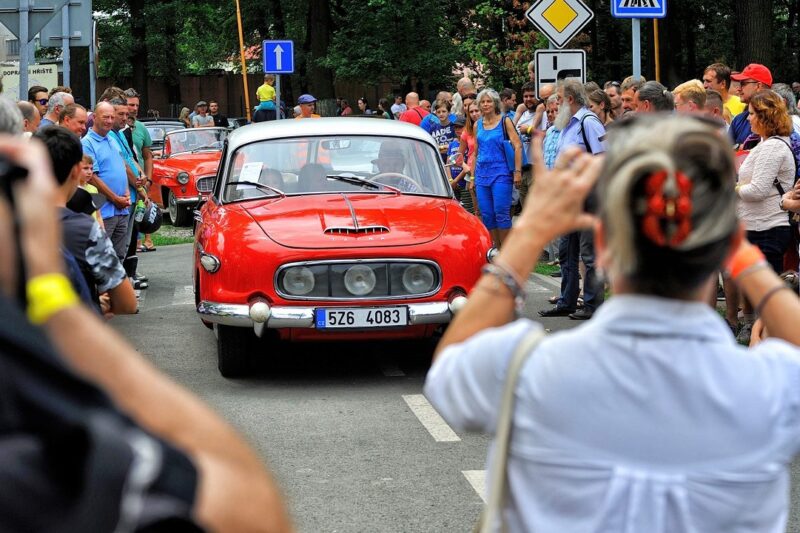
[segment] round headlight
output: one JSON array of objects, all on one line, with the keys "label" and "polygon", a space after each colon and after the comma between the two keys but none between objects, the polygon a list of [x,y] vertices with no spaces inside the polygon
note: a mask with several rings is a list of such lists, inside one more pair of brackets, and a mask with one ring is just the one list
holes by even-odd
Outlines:
[{"label": "round headlight", "polygon": [[285,291],[290,294],[296,296],[302,296],[311,292],[315,286],[315,280],[313,272],[308,267],[292,267],[287,269],[284,275],[282,284]]},{"label": "round headlight", "polygon": [[435,275],[431,267],[427,265],[418,264],[409,266],[402,275],[402,282],[406,291],[412,294],[420,294],[428,292],[433,289],[435,281]]},{"label": "round headlight", "polygon": [[356,296],[364,296],[372,292],[376,285],[376,275],[370,267],[362,265],[355,265],[347,270],[344,276],[344,284],[346,289],[352,294]]},{"label": "round headlight", "polygon": [[190,178],[189,174],[186,172],[179,172],[176,177],[178,183],[184,185],[188,183]]},{"label": "round headlight", "polygon": [[203,267],[206,271],[210,273],[214,273],[219,270],[221,265],[218,258],[210,254],[204,253],[200,253],[200,262]]}]

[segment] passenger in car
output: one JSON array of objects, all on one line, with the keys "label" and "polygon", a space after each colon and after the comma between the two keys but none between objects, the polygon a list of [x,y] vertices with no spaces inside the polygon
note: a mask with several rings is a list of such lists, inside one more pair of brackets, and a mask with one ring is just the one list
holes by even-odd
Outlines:
[{"label": "passenger in car", "polygon": [[308,163],[301,169],[298,180],[298,188],[300,192],[323,192],[332,190],[326,178],[327,170],[322,165],[315,163]]},{"label": "passenger in car", "polygon": [[264,167],[261,171],[258,181],[262,184],[272,188],[280,190],[281,192],[285,192],[285,185],[281,173],[277,170]]}]

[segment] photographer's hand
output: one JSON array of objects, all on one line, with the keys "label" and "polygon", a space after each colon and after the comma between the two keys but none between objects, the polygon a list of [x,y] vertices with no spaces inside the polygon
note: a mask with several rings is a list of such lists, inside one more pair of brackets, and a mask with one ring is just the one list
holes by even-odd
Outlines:
[{"label": "photographer's hand", "polygon": [[6,198],[0,199],[3,205],[3,215],[2,226],[4,230],[0,238],[3,260],[0,272],[3,288],[13,297],[13,287],[17,287],[17,275],[12,265],[16,262],[14,238],[11,231],[13,227],[12,216],[16,216],[20,227],[21,248],[28,278],[49,273],[62,272],[64,268],[60,252],[61,240],[61,233],[55,201],[56,187],[50,164],[50,157],[42,144],[36,139],[29,140],[8,136],[0,136],[0,154],[19,166],[28,169],[28,177],[14,184],[13,191],[15,205],[13,214]]}]

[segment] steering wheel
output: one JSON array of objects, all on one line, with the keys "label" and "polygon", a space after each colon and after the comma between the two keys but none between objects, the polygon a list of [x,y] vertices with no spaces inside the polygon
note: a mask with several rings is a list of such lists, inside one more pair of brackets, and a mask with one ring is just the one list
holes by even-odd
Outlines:
[{"label": "steering wheel", "polygon": [[384,183],[389,186],[395,187],[403,192],[412,193],[420,193],[424,191],[421,188],[413,179],[408,176],[398,172],[385,172],[374,175],[369,181]]}]

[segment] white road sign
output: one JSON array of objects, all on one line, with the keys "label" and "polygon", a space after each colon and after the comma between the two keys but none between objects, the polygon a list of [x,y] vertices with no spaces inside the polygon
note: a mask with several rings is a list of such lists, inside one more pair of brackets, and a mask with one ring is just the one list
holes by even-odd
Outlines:
[{"label": "white road sign", "polygon": [[562,48],[590,22],[594,15],[593,11],[581,0],[538,0],[525,13],[526,17],[543,33],[555,47]]},{"label": "white road sign", "polygon": [[567,78],[576,78],[580,79],[582,83],[586,83],[586,52],[583,50],[537,50],[535,54],[536,94],[538,99],[540,87],[546,84],[554,84],[559,80]]}]

